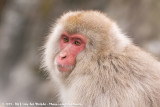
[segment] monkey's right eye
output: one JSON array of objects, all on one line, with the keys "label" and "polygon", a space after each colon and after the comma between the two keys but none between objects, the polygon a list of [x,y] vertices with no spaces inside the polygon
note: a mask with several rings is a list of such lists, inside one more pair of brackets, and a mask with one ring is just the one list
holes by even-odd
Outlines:
[{"label": "monkey's right eye", "polygon": [[65,43],[70,41],[69,40],[67,37],[66,37],[64,37],[63,40]]}]

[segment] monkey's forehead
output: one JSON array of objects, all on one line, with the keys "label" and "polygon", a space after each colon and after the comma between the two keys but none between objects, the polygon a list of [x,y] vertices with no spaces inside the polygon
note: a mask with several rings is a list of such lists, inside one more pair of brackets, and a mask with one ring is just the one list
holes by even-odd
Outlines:
[{"label": "monkey's forehead", "polygon": [[59,23],[61,23],[63,25],[64,29],[65,30],[69,32],[70,33],[81,33],[82,31],[83,30],[96,32],[98,31],[99,33],[104,32],[102,33],[107,33],[107,31],[111,28],[109,27],[113,24],[112,23],[111,19],[110,19],[103,14],[97,11],[76,11],[74,12],[69,12],[65,14],[60,18]]}]

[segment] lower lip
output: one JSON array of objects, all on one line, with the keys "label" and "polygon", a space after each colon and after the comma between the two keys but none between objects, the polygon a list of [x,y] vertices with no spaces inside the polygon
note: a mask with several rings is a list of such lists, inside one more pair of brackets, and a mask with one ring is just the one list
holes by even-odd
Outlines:
[{"label": "lower lip", "polygon": [[57,67],[59,71],[66,72],[72,71],[71,70],[71,69],[64,67],[58,65]]}]

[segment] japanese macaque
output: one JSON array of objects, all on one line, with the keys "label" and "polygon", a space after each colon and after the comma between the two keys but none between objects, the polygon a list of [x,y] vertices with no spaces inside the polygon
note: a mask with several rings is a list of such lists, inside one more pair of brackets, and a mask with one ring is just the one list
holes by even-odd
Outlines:
[{"label": "japanese macaque", "polygon": [[44,49],[43,65],[50,73],[54,81],[56,81],[59,87],[59,94],[60,100],[62,104],[67,107],[77,107],[78,104],[83,107],[160,107],[160,63],[154,58],[149,54],[145,52],[138,47],[133,44],[132,41],[123,34],[115,22],[102,13],[97,11],[77,11],[73,12],[68,12],[58,19],[56,24],[51,30],[51,32],[48,37]]}]

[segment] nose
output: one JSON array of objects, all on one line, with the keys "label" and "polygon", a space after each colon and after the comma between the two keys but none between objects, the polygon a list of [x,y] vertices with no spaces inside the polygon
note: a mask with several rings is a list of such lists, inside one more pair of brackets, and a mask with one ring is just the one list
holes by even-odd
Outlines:
[{"label": "nose", "polygon": [[66,58],[67,57],[67,53],[65,52],[61,52],[59,56],[61,60]]}]

